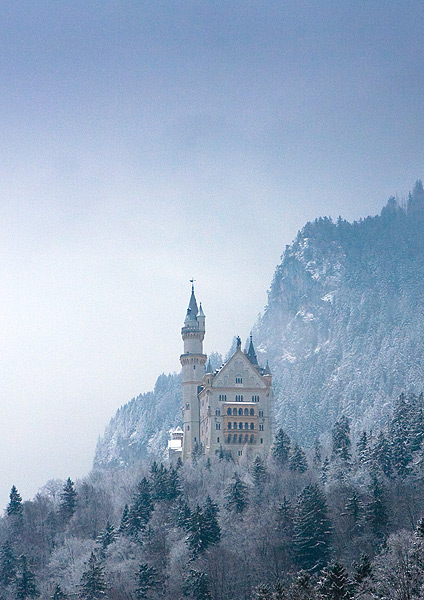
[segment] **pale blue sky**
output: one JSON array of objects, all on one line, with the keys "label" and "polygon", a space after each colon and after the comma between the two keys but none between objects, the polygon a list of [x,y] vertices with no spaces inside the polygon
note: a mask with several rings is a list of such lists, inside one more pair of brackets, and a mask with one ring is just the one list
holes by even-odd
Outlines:
[{"label": "pale blue sky", "polygon": [[424,6],[423,2],[321,0],[284,2],[216,1],[46,1],[0,2],[0,209],[0,331],[4,352],[0,375],[3,409],[0,424],[0,505],[5,505],[12,483],[28,498],[49,478],[79,477],[89,471],[97,438],[119,405],[153,386],[158,373],[179,370],[180,331],[189,295],[189,277],[196,276],[198,299],[203,301],[207,319],[206,350],[227,351],[234,334],[246,336],[266,301],[266,292],[281,253],[305,222],[323,214],[354,219],[378,212],[391,194],[406,194],[417,178],[423,178]]}]

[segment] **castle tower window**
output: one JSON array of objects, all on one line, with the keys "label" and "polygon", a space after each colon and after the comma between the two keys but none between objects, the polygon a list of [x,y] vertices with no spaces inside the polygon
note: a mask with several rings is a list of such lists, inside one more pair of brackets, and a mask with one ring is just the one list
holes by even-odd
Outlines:
[{"label": "castle tower window", "polygon": [[244,443],[248,443],[248,435],[245,435],[244,438]]},{"label": "castle tower window", "polygon": [[220,439],[221,438],[217,437],[217,443],[220,443]]},{"label": "castle tower window", "polygon": [[241,443],[242,443],[243,436],[241,435],[239,435],[239,437],[238,442]]},{"label": "castle tower window", "polygon": [[232,425],[230,421],[228,424],[228,429],[231,429],[232,427]]},{"label": "castle tower window", "polygon": [[231,408],[228,408],[227,411],[227,415],[231,415],[232,413],[232,412]]},{"label": "castle tower window", "polygon": [[237,415],[237,410],[235,407],[233,410],[233,415]]},{"label": "castle tower window", "polygon": [[250,438],[250,443],[253,444],[254,442],[254,435],[251,435]]},{"label": "castle tower window", "polygon": [[243,423],[240,422],[238,425],[238,428],[241,429],[243,428]]},{"label": "castle tower window", "polygon": [[259,412],[259,417],[263,417],[264,416],[264,412],[265,411],[261,410]]},{"label": "castle tower window", "polygon": [[264,431],[264,425],[262,424],[259,425],[259,430],[262,431]]},{"label": "castle tower window", "polygon": [[260,441],[261,444],[263,444],[263,438],[261,438]]},{"label": "castle tower window", "polygon": [[228,435],[227,442],[228,443],[230,444],[231,442],[231,435]]},{"label": "castle tower window", "polygon": [[235,381],[236,383],[237,384],[241,384],[242,382],[242,377],[236,377]]},{"label": "castle tower window", "polygon": [[244,410],[244,415],[247,416],[249,415],[249,411],[246,407]]},{"label": "castle tower window", "polygon": [[238,411],[238,415],[241,416],[243,415],[243,409],[240,408]]},{"label": "castle tower window", "polygon": [[234,435],[233,438],[233,443],[237,443],[237,435]]},{"label": "castle tower window", "polygon": [[254,428],[254,424],[252,421],[250,424],[250,429],[253,430]]},{"label": "castle tower window", "polygon": [[242,456],[242,450],[239,450],[238,452],[238,456]]},{"label": "castle tower window", "polygon": [[237,424],[235,421],[233,424],[233,428],[236,429],[237,429]]},{"label": "castle tower window", "polygon": [[220,409],[216,409],[216,415],[219,416],[220,416]]},{"label": "castle tower window", "polygon": [[216,430],[220,430],[220,423],[216,423]]},{"label": "castle tower window", "polygon": [[254,410],[252,407],[250,410],[250,416],[254,416]]},{"label": "castle tower window", "polygon": [[246,422],[244,425],[244,429],[248,429],[249,428],[249,424]]}]

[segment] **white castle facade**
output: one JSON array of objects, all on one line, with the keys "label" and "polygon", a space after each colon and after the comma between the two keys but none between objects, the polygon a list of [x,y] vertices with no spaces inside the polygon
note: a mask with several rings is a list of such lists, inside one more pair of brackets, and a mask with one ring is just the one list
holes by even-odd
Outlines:
[{"label": "white castle facade", "polygon": [[273,406],[272,377],[268,364],[264,368],[259,366],[251,337],[248,352],[243,352],[241,348],[241,340],[237,337],[237,347],[233,355],[218,369],[213,372],[206,356],[203,352],[203,342],[205,334],[205,317],[201,304],[198,308],[194,292],[193,286],[184,324],[181,331],[184,344],[184,351],[180,358],[183,380],[183,429],[170,430],[169,454],[175,456],[181,455],[183,461],[190,460],[193,452],[202,452],[207,455],[217,455],[222,452],[231,453],[235,460],[242,456],[264,454],[269,451],[272,441]]}]

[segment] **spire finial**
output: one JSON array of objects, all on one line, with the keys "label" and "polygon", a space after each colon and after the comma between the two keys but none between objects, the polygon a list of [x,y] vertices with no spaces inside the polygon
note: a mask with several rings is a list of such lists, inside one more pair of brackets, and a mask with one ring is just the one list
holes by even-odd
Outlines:
[{"label": "spire finial", "polygon": [[192,282],[192,292],[194,292],[194,282],[196,281],[193,277],[192,279],[190,279],[191,284]]}]

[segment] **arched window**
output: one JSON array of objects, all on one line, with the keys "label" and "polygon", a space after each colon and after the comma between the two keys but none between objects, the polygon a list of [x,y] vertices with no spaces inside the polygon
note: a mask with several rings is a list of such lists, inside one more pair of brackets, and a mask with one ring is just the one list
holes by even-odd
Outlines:
[{"label": "arched window", "polygon": [[248,436],[247,433],[244,437],[244,443],[248,443]]},{"label": "arched window", "polygon": [[231,442],[231,435],[228,435],[227,442],[229,445]]},{"label": "arched window", "polygon": [[254,410],[252,407],[250,410],[250,415],[253,416],[254,416]]},{"label": "arched window", "polygon": [[233,415],[237,415],[237,410],[235,407],[233,410]]},{"label": "arched window", "polygon": [[237,429],[237,424],[235,421],[233,424],[233,428],[236,429]]},{"label": "arched window", "polygon": [[239,437],[238,442],[241,443],[242,443],[243,436],[241,435],[239,435]]},{"label": "arched window", "polygon": [[232,427],[232,425],[230,421],[228,424],[228,429],[231,429]]},{"label": "arched window", "polygon": [[216,415],[219,416],[220,416],[220,409],[216,409]]},{"label": "arched window", "polygon": [[244,415],[247,416],[249,415],[249,411],[248,408],[245,408],[244,411]]},{"label": "arched window", "polygon": [[232,412],[231,408],[228,408],[227,410],[227,414],[230,415],[232,414]]},{"label": "arched window", "polygon": [[243,428],[243,423],[240,422],[238,425],[238,428],[241,429]]},{"label": "arched window", "polygon": [[241,416],[243,415],[243,410],[241,407],[238,411],[238,415]]},{"label": "arched window", "polygon": [[254,442],[254,435],[251,435],[250,438],[250,443],[253,444]]},{"label": "arched window", "polygon": [[234,435],[233,438],[233,443],[237,443],[237,435]]},{"label": "arched window", "polygon": [[244,429],[246,429],[246,431],[249,427],[249,424],[246,422],[244,425]]},{"label": "arched window", "polygon": [[252,421],[250,424],[250,429],[253,430],[254,428],[254,424]]}]

